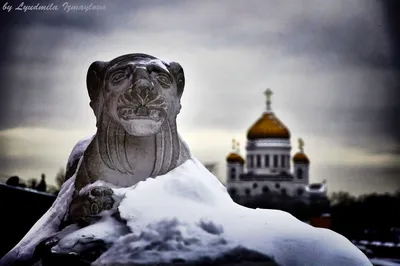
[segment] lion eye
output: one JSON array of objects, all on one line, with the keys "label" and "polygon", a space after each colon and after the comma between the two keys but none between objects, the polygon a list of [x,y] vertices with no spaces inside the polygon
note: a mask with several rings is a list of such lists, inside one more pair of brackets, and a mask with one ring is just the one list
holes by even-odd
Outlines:
[{"label": "lion eye", "polygon": [[125,72],[118,72],[114,74],[111,79],[112,83],[118,83],[125,79],[127,76]]},{"label": "lion eye", "polygon": [[167,76],[163,75],[159,75],[157,76],[157,80],[161,85],[161,86],[165,87],[169,87],[171,85],[171,81],[170,80]]}]

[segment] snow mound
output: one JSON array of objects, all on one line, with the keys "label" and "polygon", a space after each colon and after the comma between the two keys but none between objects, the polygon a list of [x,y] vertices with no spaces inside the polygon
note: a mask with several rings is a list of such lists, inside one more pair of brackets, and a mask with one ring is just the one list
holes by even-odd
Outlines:
[{"label": "snow mound", "polygon": [[[224,187],[195,157],[165,175],[140,182],[130,189],[113,189],[121,199],[119,211],[131,233],[123,235],[116,240],[115,234],[110,234],[115,244],[92,264],[96,266],[115,265],[142,264],[210,261],[218,259],[239,250],[261,255],[266,261],[270,258],[280,265],[336,266],[341,265],[372,265],[363,253],[344,237],[330,230],[315,228],[298,220],[290,214],[276,210],[249,209],[234,203]],[[116,227],[108,220],[109,226]],[[101,233],[102,238],[107,237]]]}]

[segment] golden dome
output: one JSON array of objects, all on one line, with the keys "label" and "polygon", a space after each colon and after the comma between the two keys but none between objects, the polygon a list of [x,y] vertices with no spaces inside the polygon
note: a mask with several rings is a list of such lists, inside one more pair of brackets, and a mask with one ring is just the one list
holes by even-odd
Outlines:
[{"label": "golden dome", "polygon": [[237,163],[244,164],[245,161],[244,160],[239,154],[240,152],[240,143],[234,139],[232,139],[232,151],[226,158],[227,162],[230,163]]},{"label": "golden dome", "polygon": [[233,152],[229,154],[226,159],[228,163],[237,163],[244,164],[245,161],[244,160],[239,154]]},{"label": "golden dome", "polygon": [[293,162],[296,163],[304,163],[309,164],[310,162],[309,158],[307,156],[304,152],[304,142],[300,137],[298,140],[299,149],[300,151],[296,153],[293,157]]},{"label": "golden dome", "polygon": [[272,91],[268,88],[264,93],[267,99],[266,102],[266,110],[262,116],[262,117],[257,120],[248,131],[247,135],[247,139],[250,140],[270,138],[277,138],[290,139],[290,133],[288,129],[275,115],[271,110],[271,99]]},{"label": "golden dome", "polygon": [[306,154],[302,152],[299,152],[295,154],[293,158],[293,162],[298,163],[308,163],[306,164],[310,163],[310,161]]},{"label": "golden dome", "polygon": [[251,140],[269,138],[277,138],[290,139],[290,133],[288,129],[272,112],[267,114],[267,112],[262,115],[262,117],[257,120],[248,131],[247,135],[247,139]]}]

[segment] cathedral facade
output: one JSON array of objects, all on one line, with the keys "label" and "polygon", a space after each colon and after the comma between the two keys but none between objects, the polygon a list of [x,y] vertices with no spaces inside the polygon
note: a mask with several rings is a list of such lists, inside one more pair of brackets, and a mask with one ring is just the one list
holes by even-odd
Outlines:
[{"label": "cathedral facade", "polygon": [[238,143],[234,140],[232,142],[232,152],[226,157],[227,169],[226,183],[229,194],[234,198],[240,198],[244,199],[256,196],[275,192],[294,197],[301,197],[306,198],[311,195],[326,196],[327,188],[325,182],[310,184],[309,176],[310,160],[304,151],[304,143],[302,139],[298,139],[298,151],[291,157],[292,148],[289,129],[280,121],[271,108],[271,97],[272,93],[269,89],[265,91],[266,99],[266,108],[261,116],[250,128],[247,133],[246,154],[246,160],[241,156]]}]

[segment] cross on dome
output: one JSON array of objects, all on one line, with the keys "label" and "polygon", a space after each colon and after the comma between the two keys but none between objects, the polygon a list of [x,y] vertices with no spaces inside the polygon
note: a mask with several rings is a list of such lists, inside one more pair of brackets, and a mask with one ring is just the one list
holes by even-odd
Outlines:
[{"label": "cross on dome", "polygon": [[299,148],[300,152],[304,152],[304,142],[302,138],[299,138],[298,141]]},{"label": "cross on dome", "polygon": [[237,140],[236,142],[236,151],[239,155],[240,151],[240,144]]},{"label": "cross on dome", "polygon": [[273,93],[271,89],[268,88],[264,93],[264,94],[266,97],[266,110],[267,112],[271,111],[271,97]]},{"label": "cross on dome", "polygon": [[235,139],[232,139],[232,150],[235,151],[236,149],[236,145],[237,143]]}]

